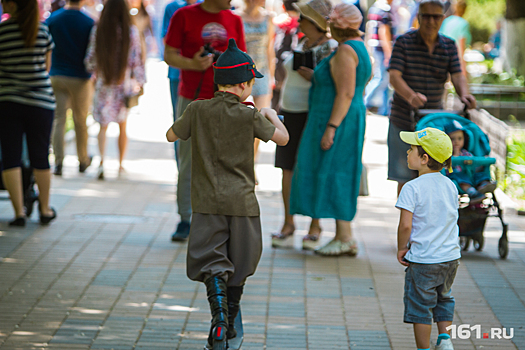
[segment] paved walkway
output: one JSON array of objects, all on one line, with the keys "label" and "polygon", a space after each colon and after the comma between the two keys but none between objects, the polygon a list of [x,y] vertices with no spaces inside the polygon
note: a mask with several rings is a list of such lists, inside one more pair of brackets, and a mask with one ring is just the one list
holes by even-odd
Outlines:
[{"label": "paved walkway", "polygon": [[[96,167],[89,168],[85,175],[78,175],[73,146],[65,162],[64,177],[53,179],[52,205],[58,210],[59,218],[49,227],[39,227],[35,213],[25,229],[14,229],[6,226],[13,213],[8,200],[0,201],[0,349],[116,349],[202,349],[208,330],[210,316],[203,285],[189,281],[185,274],[186,244],[170,243],[170,236],[176,224],[173,148],[162,140],[171,120],[165,65],[149,62],[149,82],[140,105],[129,119],[130,145],[126,163],[127,173],[118,179],[115,147],[110,147],[106,182],[96,180]],[[387,119],[369,115],[364,160],[369,170],[370,196],[359,198],[359,211],[353,226],[361,251],[356,258],[324,258],[300,250],[300,242],[308,226],[307,218],[297,217],[295,250],[271,250],[269,235],[280,228],[283,217],[279,190],[280,172],[272,166],[274,146],[262,145],[257,171],[260,182],[258,192],[264,236],[264,251],[257,273],[248,280],[242,304],[246,335],[243,349],[307,349],[398,350],[415,349],[411,327],[402,323],[403,267],[395,260],[398,211],[394,208],[396,184],[386,181],[386,143]],[[489,333],[491,328],[513,328],[514,339],[477,339],[475,332],[470,338],[454,341],[455,349],[525,349],[525,218],[507,215],[510,226],[510,253],[507,260],[499,260],[497,252],[497,241],[502,231],[497,219],[487,220],[485,251],[464,253],[453,290],[456,300],[455,324],[481,325],[481,333]],[[323,219],[323,243],[334,235],[334,222]],[[96,154],[96,126],[91,129],[90,148]],[[107,144],[116,144],[113,128]],[[8,199],[3,191],[0,197]]]}]

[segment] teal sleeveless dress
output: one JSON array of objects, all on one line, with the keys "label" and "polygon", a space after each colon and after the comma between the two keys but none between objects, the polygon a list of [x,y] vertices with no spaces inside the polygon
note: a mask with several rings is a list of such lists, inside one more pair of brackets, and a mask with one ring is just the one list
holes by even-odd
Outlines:
[{"label": "teal sleeveless dress", "polygon": [[299,146],[296,165],[293,176],[290,200],[290,213],[305,215],[314,218],[333,218],[339,220],[351,221],[355,216],[359,191],[362,165],[361,161],[364,138],[366,118],[366,110],[363,97],[363,91],[371,75],[371,65],[368,53],[363,42],[354,40],[350,40],[343,43],[352,47],[357,54],[359,61],[356,71],[356,80],[355,93],[348,112],[335,133],[334,142],[331,148],[327,151],[322,150],[320,144],[327,124],[330,118],[336,93],[335,85],[330,70],[330,62],[335,52],[320,62],[315,69],[309,94],[309,110],[307,122]]}]

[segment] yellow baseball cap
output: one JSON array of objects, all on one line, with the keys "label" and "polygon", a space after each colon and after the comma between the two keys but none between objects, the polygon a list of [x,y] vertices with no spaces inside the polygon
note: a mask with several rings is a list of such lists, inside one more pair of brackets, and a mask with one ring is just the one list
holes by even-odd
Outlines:
[{"label": "yellow baseball cap", "polygon": [[414,132],[408,132],[404,131],[400,132],[400,136],[401,140],[408,144],[421,146],[432,158],[441,163],[443,163],[452,156],[453,150],[452,142],[449,136],[444,132],[438,129],[429,127],[422,130]]}]

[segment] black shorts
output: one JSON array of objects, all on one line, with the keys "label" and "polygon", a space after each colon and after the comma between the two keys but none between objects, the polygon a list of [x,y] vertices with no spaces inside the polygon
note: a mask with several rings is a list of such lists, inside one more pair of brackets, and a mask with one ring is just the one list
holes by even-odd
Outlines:
[{"label": "black shorts", "polygon": [[292,171],[295,165],[299,143],[307,120],[308,112],[299,113],[289,112],[282,110],[280,112],[284,117],[284,122],[289,134],[289,143],[285,146],[277,146],[275,157],[275,166],[284,170],[288,170]]}]

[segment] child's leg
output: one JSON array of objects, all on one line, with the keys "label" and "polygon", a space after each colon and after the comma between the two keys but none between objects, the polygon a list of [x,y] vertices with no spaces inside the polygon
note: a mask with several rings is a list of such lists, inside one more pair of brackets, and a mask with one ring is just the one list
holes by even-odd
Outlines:
[{"label": "child's leg", "polygon": [[217,342],[226,342],[228,326],[228,313],[227,292],[227,288],[225,280],[218,276],[211,276],[205,280],[205,282],[207,293],[207,297],[210,307],[212,318],[212,323],[208,339],[209,346]]},{"label": "child's leg", "polygon": [[228,286],[227,292],[228,306],[228,323],[229,325],[227,335],[228,339],[236,337],[237,333],[236,329],[234,328],[235,322],[235,318],[237,317],[240,307],[240,302],[243,292],[244,285],[240,286]]},{"label": "child's leg", "polygon": [[454,314],[455,302],[454,298],[451,294],[451,289],[457,270],[459,264],[458,260],[440,264],[443,268],[445,270],[443,284],[437,288],[438,296],[437,304],[433,311],[434,315],[434,319],[437,324],[438,332],[438,344],[444,340],[450,342],[450,331],[445,329],[452,324]]},{"label": "child's leg", "polygon": [[227,216],[194,213],[188,243],[188,251],[186,267],[188,277],[193,280],[204,282],[206,286],[207,296],[210,307],[212,322],[208,339],[208,348],[214,348],[214,344],[218,347],[226,347],[228,323],[227,283],[229,275],[234,272],[234,267],[227,255],[229,237],[228,220]]},{"label": "child's leg", "polygon": [[416,344],[418,349],[429,349],[430,347],[431,325],[427,324],[424,324],[414,323],[413,326]]},{"label": "child's leg", "polygon": [[446,175],[452,180],[456,182],[462,190],[466,193],[468,193],[467,190],[472,187],[473,187],[473,184],[470,178],[466,173],[457,171],[455,171],[452,173]]},{"label": "child's leg", "polygon": [[466,193],[468,193],[469,189],[472,188],[473,188],[470,184],[466,183],[460,183],[459,185],[462,190]]},{"label": "child's leg", "polygon": [[405,306],[404,315],[404,323],[413,323],[414,335],[418,349],[429,349],[430,345],[430,338],[432,323],[432,309],[435,307],[437,299],[436,283],[440,283],[436,279],[437,273],[439,268],[437,264],[423,264],[411,263],[406,270],[405,277],[405,285],[404,302]]},{"label": "child's leg", "polygon": [[445,329],[451,325],[452,325],[452,321],[439,321],[441,322],[437,322],[438,334],[449,334],[450,336],[450,330]]},{"label": "child's leg", "polygon": [[262,237],[260,219],[259,217],[246,217],[236,216],[231,218],[229,222],[230,238],[228,244],[228,258],[232,263],[235,268],[233,273],[229,275],[228,284],[228,292],[229,322],[228,339],[234,338],[237,334],[234,321],[240,309],[240,302],[242,295],[245,282],[247,278],[255,273],[262,251]]}]

